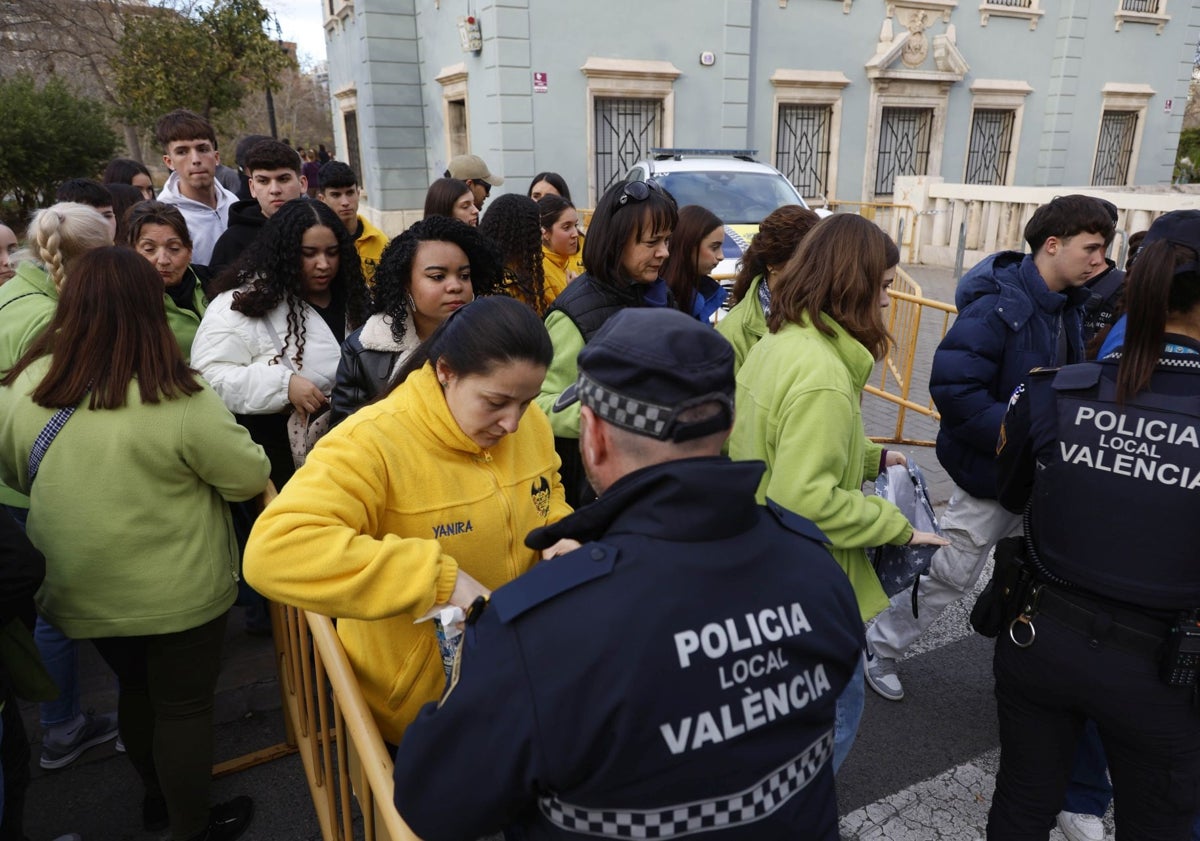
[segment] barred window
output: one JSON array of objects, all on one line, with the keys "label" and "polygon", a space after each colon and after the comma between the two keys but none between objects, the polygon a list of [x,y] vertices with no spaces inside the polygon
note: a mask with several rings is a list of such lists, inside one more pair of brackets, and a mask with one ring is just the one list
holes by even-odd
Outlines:
[{"label": "barred window", "polygon": [[806,199],[826,197],[828,189],[832,114],[832,106],[819,105],[780,104],[779,108],[775,166],[791,181]]},{"label": "barred window", "polygon": [[594,147],[597,199],[613,184],[620,180],[636,161],[649,156],[649,149],[662,146],[663,101],[658,99],[624,98],[598,98],[594,100],[594,124],[595,128]]},{"label": "barred window", "polygon": [[1122,0],[1121,7],[1122,11],[1156,14],[1159,13],[1160,0]]},{"label": "barred window", "polygon": [[973,115],[967,160],[965,182],[969,184],[1002,185],[1006,183],[1012,145],[1015,111],[1007,109],[976,109]]},{"label": "barred window", "polygon": [[882,123],[879,141],[875,183],[875,194],[880,196],[893,195],[895,177],[899,175],[923,175],[927,173],[934,112],[931,108],[886,108],[882,108]]},{"label": "barred window", "polygon": [[1127,184],[1138,117],[1137,111],[1111,111],[1107,110],[1103,112],[1099,138],[1092,179],[1092,186],[1117,186]]}]

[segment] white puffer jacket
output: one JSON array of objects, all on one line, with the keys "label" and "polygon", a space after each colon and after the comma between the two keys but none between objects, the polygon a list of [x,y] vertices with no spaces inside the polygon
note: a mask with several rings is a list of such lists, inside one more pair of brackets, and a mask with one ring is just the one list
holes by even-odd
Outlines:
[{"label": "white puffer jacket", "polygon": [[[268,319],[282,342],[287,338],[287,303],[283,300],[264,318],[254,318],[231,309],[234,290],[219,295],[209,304],[197,332],[192,348],[191,363],[212,386],[232,413],[239,414],[268,414],[281,412],[288,407],[288,384],[293,372],[286,365],[273,361],[278,354],[277,346],[266,324]],[[340,354],[340,345],[320,315],[310,305],[304,304],[304,350],[302,364],[296,366],[300,374],[311,381],[328,396],[333,391]],[[288,354],[295,364],[294,340],[289,343]]]}]

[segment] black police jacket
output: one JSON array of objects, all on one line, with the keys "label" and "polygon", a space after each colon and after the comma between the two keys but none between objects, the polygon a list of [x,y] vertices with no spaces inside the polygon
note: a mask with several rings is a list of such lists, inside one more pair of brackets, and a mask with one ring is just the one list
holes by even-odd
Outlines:
[{"label": "black police jacket", "polygon": [[764,465],[715,457],[670,462],[626,475],[592,505],[529,537],[527,544],[541,549],[568,535],[585,542],[580,550],[547,561],[496,592],[477,624],[467,626],[458,676],[440,703],[428,705],[406,732],[396,758],[395,805],[425,841],[475,838],[507,828],[509,838],[562,839],[592,836],[662,838],[703,829],[706,840],[836,840],[838,836],[831,759],[835,701],[858,665],[863,631],[849,580],[822,545],[825,538],[812,523],[775,505],[754,504]]},{"label": "black police jacket", "polygon": [[999,499],[1010,510],[1021,511],[1029,499],[1032,544],[1046,570],[1099,596],[1145,608],[1175,610],[1200,606],[1200,565],[1197,561],[1200,524],[1200,342],[1168,334],[1167,345],[1148,387],[1121,406],[1114,400],[1118,354],[1097,362],[1035,371],[1010,403],[998,445]]}]

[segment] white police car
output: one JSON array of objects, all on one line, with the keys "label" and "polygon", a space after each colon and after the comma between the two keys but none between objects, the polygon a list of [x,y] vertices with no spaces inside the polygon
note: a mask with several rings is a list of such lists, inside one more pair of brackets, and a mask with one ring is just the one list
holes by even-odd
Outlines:
[{"label": "white police car", "polygon": [[[764,217],[780,207],[789,204],[807,205],[802,196],[783,174],[773,167],[753,160],[754,150],[717,150],[653,148],[650,158],[637,162],[625,177],[624,182],[651,180],[664,188],[676,199],[679,206],[699,205],[708,209],[725,223],[724,255],[712,275],[728,286],[737,271],[737,264]],[[828,211],[818,210],[820,216],[830,215]]]}]

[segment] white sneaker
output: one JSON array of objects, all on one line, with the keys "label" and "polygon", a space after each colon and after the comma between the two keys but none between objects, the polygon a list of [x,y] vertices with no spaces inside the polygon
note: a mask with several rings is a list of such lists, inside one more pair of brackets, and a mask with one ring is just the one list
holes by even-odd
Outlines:
[{"label": "white sneaker", "polygon": [[867,684],[879,695],[889,701],[901,701],[904,697],[904,690],[896,670],[896,663],[895,659],[877,656],[868,643],[862,655],[864,676]]},{"label": "white sneaker", "polygon": [[1069,841],[1105,841],[1105,831],[1103,822],[1101,818],[1087,813],[1077,813],[1062,811],[1057,815],[1057,824],[1059,828]]}]

